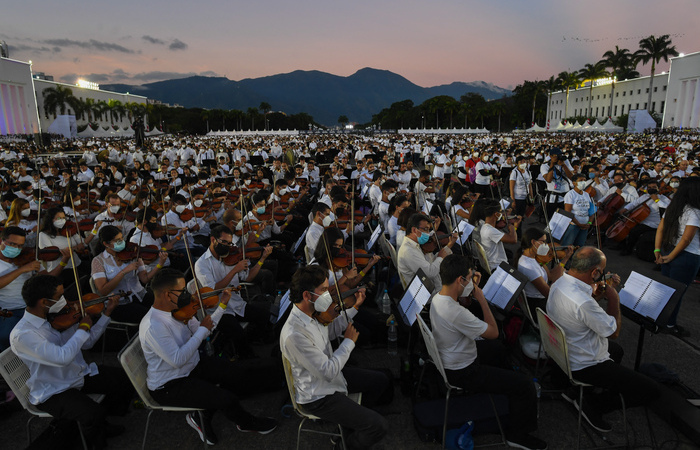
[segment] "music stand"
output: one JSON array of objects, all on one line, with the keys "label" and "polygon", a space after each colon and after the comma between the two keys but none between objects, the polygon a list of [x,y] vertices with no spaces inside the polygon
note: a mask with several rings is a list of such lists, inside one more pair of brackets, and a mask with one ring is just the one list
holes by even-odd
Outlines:
[{"label": "music stand", "polygon": [[408,285],[399,303],[398,309],[404,323],[410,327],[414,324],[416,317],[430,300],[432,296],[433,284],[420,268],[416,274]]},{"label": "music stand", "polygon": [[373,231],[367,244],[366,249],[367,252],[370,252],[372,248],[382,233],[382,226],[380,223]]},{"label": "music stand", "polygon": [[489,304],[495,307],[505,315],[512,309],[513,305],[529,280],[526,276],[513,267],[503,261],[492,273],[482,291]]}]

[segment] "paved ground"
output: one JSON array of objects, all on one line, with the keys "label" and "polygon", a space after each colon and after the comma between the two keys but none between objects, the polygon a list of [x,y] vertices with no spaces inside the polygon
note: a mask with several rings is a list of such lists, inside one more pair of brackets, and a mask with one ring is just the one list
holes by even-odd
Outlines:
[{"label": "paved ground", "polygon": [[[647,335],[644,348],[643,361],[663,364],[680,375],[682,381],[696,392],[700,391],[700,285],[693,285],[686,294],[679,323],[691,330],[692,336],[684,341],[667,335]],[[280,391],[244,400],[244,405],[255,414],[275,416],[280,424],[276,431],[266,436],[249,435],[238,432],[223,416],[216,416],[214,423],[220,442],[216,447],[248,449],[294,449],[299,418],[283,418],[280,407],[286,402],[286,391]],[[653,412],[638,408],[628,411],[629,436],[632,448],[690,449],[699,447]],[[559,399],[543,395],[540,407],[538,436],[548,441],[550,449],[575,448],[576,415],[571,406]],[[390,423],[390,430],[381,448],[418,449],[438,449],[438,444],[421,442],[414,431],[410,399],[401,395],[397,381],[395,401],[384,412]],[[194,431],[185,424],[184,415],[176,413],[154,413],[147,445],[148,449],[201,448],[201,443]],[[0,448],[7,449],[23,448],[27,445],[24,428],[28,414],[5,405],[0,407],[0,423],[2,434]],[[113,420],[127,426],[128,432],[110,442],[110,448],[129,449],[140,448],[147,411],[135,408],[126,417]],[[617,251],[606,249],[608,268],[625,279],[632,269],[652,277],[658,277],[659,273],[652,270],[653,264],[641,261],[632,256],[622,258]],[[355,350],[355,359],[361,366],[389,368],[398,376],[399,356],[388,356],[385,348]],[[623,319],[623,328],[619,341],[626,353],[624,364],[632,367],[637,344],[638,326],[627,319]],[[328,438],[306,435],[302,439],[301,449],[315,449],[332,448]],[[624,441],[621,414],[613,413],[605,417],[616,430],[608,435],[612,442]],[[39,419],[33,425],[34,435],[38,434],[48,421]],[[476,443],[494,442],[495,436],[477,436]],[[106,359],[110,365],[117,365],[115,354],[109,354]],[[590,446],[591,442],[584,439],[583,446]]]}]

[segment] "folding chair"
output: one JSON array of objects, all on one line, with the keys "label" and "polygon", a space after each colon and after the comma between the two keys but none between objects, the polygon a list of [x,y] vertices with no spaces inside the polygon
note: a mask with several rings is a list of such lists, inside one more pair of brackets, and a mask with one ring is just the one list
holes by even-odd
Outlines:
[{"label": "folding chair", "polygon": [[[119,353],[118,358],[122,366],[140,398],[149,412],[147,417],[141,450],[145,449],[146,440],[152,413],[157,410],[173,412],[197,412],[200,420],[200,424],[204,423],[203,409],[182,407],[164,406],[158,404],[151,396],[147,387],[147,365],[140,342],[138,334],[136,334]],[[206,436],[203,426],[202,430],[205,435],[203,441],[205,450],[207,449]]]},{"label": "folding chair", "polygon": [[487,258],[486,253],[482,245],[475,239],[473,241],[473,247],[472,247],[474,254],[473,256],[478,260],[482,268],[490,275],[492,272]]},{"label": "folding chair", "polygon": [[[29,388],[26,383],[30,376],[29,368],[24,363],[9,347],[0,354],[0,373],[10,389],[16,396],[23,408],[31,414],[27,421],[26,428],[27,438],[28,444],[31,444],[31,430],[30,425],[33,419],[37,417],[44,418],[53,418],[50,414],[40,410],[29,401]],[[101,403],[105,397],[103,394],[92,394],[88,396],[96,402]],[[79,422],[78,426],[84,450],[88,450],[88,447]]]},{"label": "folding chair", "polygon": [[[312,433],[331,436],[340,437],[344,449],[346,448],[345,445],[343,430],[341,425],[337,424],[338,429],[337,433],[302,428],[304,424],[308,419],[314,422],[323,420],[318,417],[303,411],[296,401],[296,393],[291,365],[287,358],[283,354],[282,356],[286,381],[293,407],[298,416],[302,418],[298,428],[296,449],[299,450],[300,439],[302,431]],[[361,405],[361,393],[349,394],[348,397],[357,403]]]},{"label": "folding chair", "polygon": [[[579,388],[578,411],[577,450],[580,448],[580,440],[583,404],[583,391],[584,387],[592,387],[592,385],[581,382],[573,378],[568,351],[568,347],[565,332],[557,323],[540,308],[538,306],[537,314],[541,339],[542,344],[547,354],[567,375],[572,385]],[[624,444],[594,448],[629,448],[629,436],[627,431],[626,409],[623,395],[619,393],[622,404],[622,412],[623,416],[624,432],[626,439],[626,444]]]},{"label": "folding chair", "polygon": [[[101,364],[104,362],[104,357],[106,345],[107,337],[107,333],[109,330],[122,331],[124,332],[128,341],[130,338],[129,331],[129,327],[134,327],[138,328],[139,324],[137,323],[119,322],[112,319],[107,326],[102,336]],[[93,293],[99,294],[99,292],[92,277],[89,277],[89,283],[90,287]]]},{"label": "folding chair", "polygon": [[[427,349],[430,359],[429,361],[434,365],[442,377],[446,390],[445,407],[442,440],[442,449],[446,448],[446,438],[449,408],[449,402],[452,390],[458,393],[463,393],[466,391],[459,387],[451,385],[447,379],[444,367],[439,354],[439,351],[432,332],[420,315],[417,315],[417,321]],[[485,447],[501,445],[506,446],[506,439],[497,409],[491,394],[489,394],[489,397],[499,429],[501,436],[501,441],[497,443],[481,445],[480,447]],[[422,382],[423,374],[425,370],[425,364],[420,377],[419,386]]]}]

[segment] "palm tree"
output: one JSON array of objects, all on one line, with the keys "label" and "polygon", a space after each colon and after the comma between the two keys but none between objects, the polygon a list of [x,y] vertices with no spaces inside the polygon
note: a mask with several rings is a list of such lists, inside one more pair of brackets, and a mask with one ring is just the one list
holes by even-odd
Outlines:
[{"label": "palm tree", "polygon": [[591,106],[592,98],[592,91],[594,80],[604,77],[609,75],[605,68],[605,63],[601,61],[594,64],[586,64],[583,68],[579,70],[579,76],[584,80],[590,80],[588,104],[586,115],[590,118],[592,115],[592,110]]},{"label": "palm tree", "polygon": [[568,109],[569,93],[571,88],[576,88],[580,82],[578,73],[574,72],[567,72],[565,71],[560,73],[557,77],[562,87],[565,88],[566,92],[565,112],[564,117],[567,118],[568,116]]},{"label": "palm tree", "polygon": [[47,118],[51,112],[56,118],[56,109],[59,110],[60,115],[65,115],[66,111],[66,105],[71,106],[75,104],[76,97],[74,97],[71,89],[58,85],[55,87],[48,88],[43,91],[44,105],[44,111]]},{"label": "palm tree", "polygon": [[498,131],[500,134],[501,128],[501,116],[506,110],[506,106],[504,102],[502,101],[495,101],[497,102],[492,102],[489,104],[489,108],[492,114],[497,115],[498,115]]},{"label": "palm tree", "polygon": [[450,114],[450,128],[453,128],[453,114],[458,111],[459,111],[460,107],[460,105],[454,98],[450,98],[445,100],[444,108],[445,112]]},{"label": "palm tree", "polygon": [[652,35],[639,41],[640,49],[634,53],[634,57],[644,65],[651,61],[651,73],[649,83],[647,109],[651,113],[653,82],[656,66],[662,59],[666,62],[672,57],[678,56],[679,54],[675,46],[671,45],[670,35],[666,34],[659,37],[658,38]]},{"label": "palm tree", "polygon": [[84,102],[85,112],[87,112],[88,119],[88,123],[92,122],[93,120],[93,116],[95,112],[95,108],[96,104],[95,99],[91,98],[86,98]]},{"label": "palm tree", "polygon": [[96,104],[94,109],[94,113],[97,121],[97,117],[99,116],[99,121],[103,121],[104,119],[103,118],[105,114],[109,111],[109,107],[107,103],[103,100],[99,100]]},{"label": "palm tree", "polygon": [[250,107],[249,107],[247,111],[251,118],[251,131],[254,130],[255,117],[258,113],[258,111],[256,108]]},{"label": "palm tree", "polygon": [[114,120],[121,121],[125,115],[125,111],[123,103],[119,100],[109,99],[107,103],[107,110],[109,111],[110,119],[111,124],[114,125]]},{"label": "palm tree", "polygon": [[605,52],[601,61],[604,63],[605,67],[611,69],[612,84],[610,98],[610,104],[608,114],[610,117],[613,113],[613,107],[615,86],[615,82],[620,74],[631,66],[634,66],[634,59],[635,59],[628,49],[620,49],[619,46],[615,46],[615,51],[610,50]]},{"label": "palm tree", "polygon": [[345,115],[340,115],[338,118],[338,123],[344,128],[347,123],[349,123],[349,120],[347,116]]},{"label": "palm tree", "polygon": [[551,75],[550,78],[544,81],[544,87],[548,93],[548,100],[547,111],[551,111],[552,94],[557,90],[562,88],[559,82],[559,79]]}]

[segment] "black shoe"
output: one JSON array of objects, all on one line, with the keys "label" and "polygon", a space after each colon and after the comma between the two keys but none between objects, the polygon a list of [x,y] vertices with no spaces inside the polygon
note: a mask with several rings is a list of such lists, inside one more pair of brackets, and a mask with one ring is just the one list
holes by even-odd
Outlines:
[{"label": "black shoe", "polygon": [[506,442],[509,447],[519,448],[526,450],[545,450],[548,448],[547,443],[540,439],[525,433],[520,433],[516,434],[513,434],[506,436]]},{"label": "black shoe", "polygon": [[683,327],[682,327],[678,325],[674,325],[676,326],[662,328],[662,332],[673,335],[673,336],[681,338],[690,337],[691,333]]},{"label": "black shoe", "polygon": [[209,445],[215,445],[218,441],[218,440],[209,423],[205,423],[204,428],[206,432],[206,442],[202,428],[199,423],[199,418],[197,413],[188,413],[186,417],[187,424],[194,429],[198,433],[201,440]]},{"label": "black shoe", "polygon": [[237,427],[239,431],[244,432],[253,432],[264,435],[269,433],[273,431],[277,426],[277,420],[270,418],[263,418],[253,417],[251,421],[244,425],[238,424]]},{"label": "black shoe", "polygon": [[112,438],[120,435],[125,432],[125,428],[123,425],[106,422],[105,425],[104,432],[106,438]]}]

